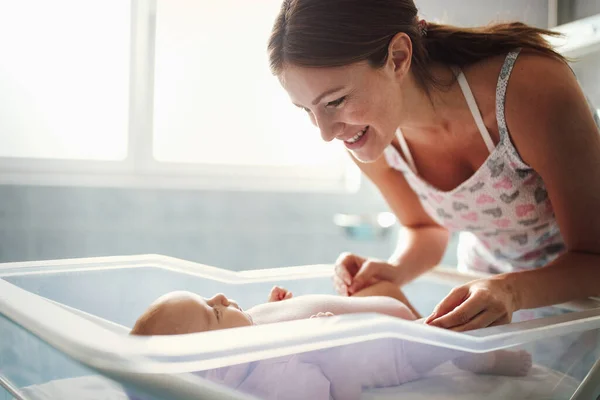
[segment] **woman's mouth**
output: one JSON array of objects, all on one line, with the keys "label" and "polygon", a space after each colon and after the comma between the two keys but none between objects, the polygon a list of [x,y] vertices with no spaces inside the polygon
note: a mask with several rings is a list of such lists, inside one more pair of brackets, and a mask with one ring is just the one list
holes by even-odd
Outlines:
[{"label": "woman's mouth", "polygon": [[363,130],[359,131],[356,135],[349,139],[344,141],[345,146],[349,149],[353,150],[362,147],[362,146],[366,140],[368,132],[370,127],[366,126]]}]

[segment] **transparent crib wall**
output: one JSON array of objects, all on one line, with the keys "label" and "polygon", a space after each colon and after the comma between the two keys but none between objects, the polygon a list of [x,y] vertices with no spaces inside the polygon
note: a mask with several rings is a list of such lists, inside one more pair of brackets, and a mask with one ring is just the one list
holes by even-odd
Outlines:
[{"label": "transparent crib wall", "polygon": [[[25,399],[30,399],[29,393],[33,392],[30,398],[41,398],[36,394],[36,387],[53,381],[60,382],[65,379],[83,377],[98,376],[98,373],[78,363],[3,316],[0,317],[0,374],[3,380],[8,382],[12,388],[17,389]],[[107,387],[115,387],[118,393],[123,393],[124,388],[118,383],[106,377],[98,377],[105,382]],[[73,381],[64,381],[63,395],[56,397],[56,400],[64,399],[69,393],[69,387]],[[0,400],[12,400],[14,397],[0,386]],[[135,388],[127,387],[127,393],[138,394]],[[158,398],[153,398],[144,395],[146,399],[159,400]]]},{"label": "transparent crib wall", "polygon": [[[493,400],[519,399],[542,400],[568,400],[575,392],[581,380],[553,368],[565,364],[579,368],[587,345],[597,346],[598,331],[591,331],[571,341],[582,348],[552,348],[557,339],[544,339],[532,344],[512,347],[499,352],[475,354],[399,339],[379,339],[257,361],[253,363],[234,365],[216,370],[195,371],[199,375],[248,395],[264,398],[268,395],[279,398],[276,394],[291,391],[298,398],[329,400],[330,393],[334,400],[342,399],[389,400],[400,398],[408,400],[430,398],[440,399]],[[149,400],[142,395],[138,400]],[[568,339],[562,336],[560,342]],[[199,391],[198,398],[203,398]]]},{"label": "transparent crib wall", "polygon": [[[296,295],[322,293],[334,294],[330,277],[318,277],[237,284],[220,283],[211,279],[153,266],[129,268],[114,268],[6,276],[2,279],[33,293],[122,325],[130,327],[147,306],[160,295],[175,290],[187,290],[208,296],[220,291],[235,299],[245,308],[264,302],[274,283],[288,288]],[[543,339],[517,347],[510,350],[525,350],[532,355],[536,375],[530,376],[537,384],[528,386],[531,382],[518,377],[476,376],[457,369],[450,361],[429,372],[426,378],[408,382],[394,389],[368,389],[368,393],[376,393],[376,397],[364,398],[383,398],[386,390],[398,395],[398,390],[415,390],[432,395],[460,391],[472,384],[476,388],[484,387],[492,379],[496,385],[486,389],[491,395],[484,394],[486,399],[523,398],[524,393],[536,391],[533,386],[543,386],[550,399],[568,399],[598,357],[600,347],[598,330],[587,332]],[[6,319],[0,317],[0,358],[1,374],[19,388],[61,379],[96,374],[72,360]],[[423,315],[427,315],[449,291],[453,285],[430,281],[424,276],[404,288],[407,297]],[[519,312],[514,320],[528,320],[566,312],[551,307],[545,309]],[[347,345],[348,353],[364,356],[364,361],[373,364],[380,358],[378,353],[360,352],[360,345]],[[339,361],[339,369],[343,370],[346,362]],[[438,348],[437,353],[444,353],[448,349]],[[455,374],[458,379],[447,379]]]},{"label": "transparent crib wall", "polygon": [[[516,354],[521,349],[532,356],[533,366],[526,376],[519,376],[519,369],[527,367],[528,358],[511,357],[510,365],[497,373],[477,374],[455,361],[461,358],[480,357],[467,363],[468,368],[479,365],[485,366],[488,361],[482,361],[492,353],[480,354],[466,353],[438,346],[432,346],[409,340],[380,339],[257,361],[248,370],[254,371],[254,384],[244,384],[246,365],[226,367],[219,370],[198,371],[194,373],[231,388],[236,388],[246,394],[260,396],[263,390],[281,390],[281,384],[285,383],[285,389],[292,389],[308,398],[328,400],[319,389],[325,387],[337,394],[336,399],[343,399],[358,390],[362,392],[362,399],[385,400],[398,398],[481,399],[489,400],[515,398],[566,400],[572,396],[581,380],[572,376],[574,370],[582,369],[590,349],[598,347],[599,330],[542,340],[504,350]],[[23,392],[35,395],[35,386],[54,380],[64,395],[55,398],[65,400],[71,392],[73,382],[60,381],[67,378],[95,375],[93,371],[78,364],[6,319],[0,319],[3,344],[0,353],[2,376]],[[126,387],[130,399],[151,400],[158,399]],[[220,379],[225,376],[243,376],[243,381]],[[556,344],[571,343],[567,348]],[[204,398],[202,392],[198,391],[198,399]],[[105,378],[111,385],[115,382]]]},{"label": "transparent crib wall", "polygon": [[[130,327],[150,303],[163,294],[177,290],[187,290],[207,297],[221,292],[234,299],[245,309],[267,301],[268,294],[273,285],[281,285],[292,291],[296,296],[306,294],[334,294],[331,278],[322,277],[239,284],[231,284],[219,282],[207,278],[156,267],[139,267],[133,268],[106,269],[9,276],[3,278],[10,283],[36,294],[120,324]],[[419,312],[426,316],[449,291],[451,286],[427,281],[426,279],[419,279],[404,288],[407,296]]]},{"label": "transparent crib wall", "polygon": [[0,344],[0,363],[2,376],[11,382],[15,387],[20,388],[53,380],[88,375],[90,372],[44,342],[3,316],[0,316],[0,336],[2,340]]}]

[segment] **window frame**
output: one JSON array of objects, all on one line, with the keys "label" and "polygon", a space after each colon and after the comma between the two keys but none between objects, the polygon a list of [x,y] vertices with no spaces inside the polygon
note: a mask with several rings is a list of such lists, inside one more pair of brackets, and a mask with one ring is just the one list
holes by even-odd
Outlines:
[{"label": "window frame", "polygon": [[349,157],[340,168],[342,173],[326,173],[322,167],[294,166],[262,166],[174,163],[160,162],[153,157],[153,124],[155,45],[157,6],[157,0],[130,0],[131,14],[130,42],[129,101],[127,139],[127,156],[122,160],[80,160],[0,157],[0,185],[80,186],[134,188],[232,190],[326,192],[357,192],[360,186],[361,174]]}]

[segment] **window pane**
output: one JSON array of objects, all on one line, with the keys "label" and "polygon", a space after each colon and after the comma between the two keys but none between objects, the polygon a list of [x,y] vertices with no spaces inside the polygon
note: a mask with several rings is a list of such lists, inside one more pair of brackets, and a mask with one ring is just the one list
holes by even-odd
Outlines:
[{"label": "window pane", "polygon": [[126,157],[127,148],[130,35],[130,3],[122,0],[91,1],[87,0],[0,0],[0,142],[0,157],[22,157],[64,159],[118,160]]},{"label": "window pane", "polygon": [[341,160],[347,158],[340,143],[324,143],[317,130],[303,111],[292,105],[286,93],[269,71],[266,45],[274,19],[280,7],[281,0],[230,0],[208,1],[180,0],[159,0],[157,14],[156,64],[155,68],[154,155],[159,161],[174,162],[246,165],[300,165],[342,167]]}]

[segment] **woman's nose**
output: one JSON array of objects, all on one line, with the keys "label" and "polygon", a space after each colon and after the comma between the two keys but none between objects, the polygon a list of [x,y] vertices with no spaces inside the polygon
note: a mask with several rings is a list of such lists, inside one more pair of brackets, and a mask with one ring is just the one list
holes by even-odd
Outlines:
[{"label": "woman's nose", "polygon": [[332,115],[328,115],[328,113],[323,112],[319,113],[317,110],[316,114],[311,114],[311,120],[315,126],[319,128],[321,135],[322,139],[327,142],[331,141],[337,137],[343,132],[345,125],[344,123],[335,121],[333,120]]},{"label": "woman's nose", "polygon": [[341,123],[335,123],[331,129],[325,130],[321,129],[321,135],[324,141],[329,142],[337,138],[343,131],[343,126],[345,126]]},{"label": "woman's nose", "polygon": [[331,123],[326,123],[319,125],[320,133],[321,131],[321,136],[324,141],[329,142],[333,140],[337,137],[342,133],[344,128],[344,124],[339,122],[329,122]]}]

